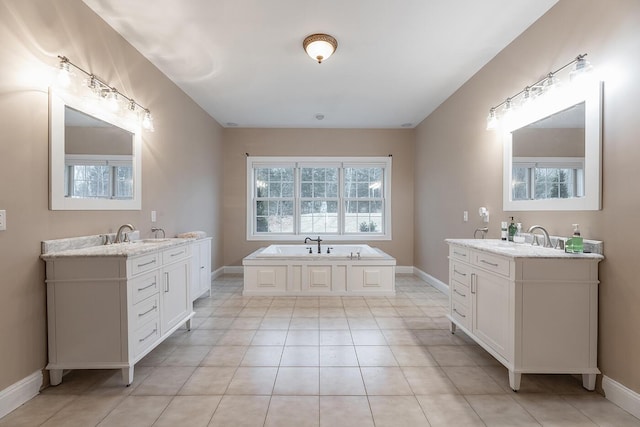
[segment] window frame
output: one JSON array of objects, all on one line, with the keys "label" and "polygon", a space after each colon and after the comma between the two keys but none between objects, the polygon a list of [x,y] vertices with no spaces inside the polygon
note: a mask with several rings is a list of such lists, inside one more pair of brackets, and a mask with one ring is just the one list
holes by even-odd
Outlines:
[{"label": "window frame", "polygon": [[[97,197],[83,196],[82,199],[99,200],[121,200],[128,201],[134,198],[135,187],[133,183],[134,178],[133,173],[133,156],[129,155],[103,155],[65,154],[64,191],[64,198],[75,199],[79,197],[72,196],[74,183],[74,179],[72,179],[73,166],[97,166],[108,167],[109,178],[108,189],[109,193],[108,197]],[[132,190],[132,195],[128,197],[121,196],[117,194],[117,173],[115,169],[119,167],[128,167],[132,169],[132,180],[131,184]]]},{"label": "window frame", "polygon": [[[309,157],[247,156],[246,167],[246,237],[248,241],[297,241],[306,237],[315,237],[319,235],[323,240],[342,241],[361,241],[392,240],[391,213],[392,209],[391,196],[392,157]],[[294,171],[294,228],[292,233],[259,233],[255,230],[256,224],[256,193],[254,172],[257,168],[292,167]],[[345,209],[344,170],[348,167],[361,168],[370,167],[378,167],[383,169],[383,190],[381,200],[383,204],[383,231],[374,233],[364,232],[346,233],[345,228]],[[315,233],[311,235],[301,233],[301,203],[303,199],[300,194],[301,184],[301,169],[306,167],[317,168],[338,168],[338,233]]]},{"label": "window frame", "polygon": [[[515,201],[546,200],[564,200],[584,197],[584,179],[585,165],[584,158],[580,157],[514,157],[512,163],[511,179],[513,180],[513,173],[516,168],[527,170],[526,175],[527,175],[526,188],[527,198],[523,199],[515,199],[513,193],[513,186],[511,190],[511,199]],[[535,174],[535,169],[568,169],[572,170],[572,190],[576,196],[565,198],[554,197],[552,198],[535,198],[535,189],[536,185]]]}]

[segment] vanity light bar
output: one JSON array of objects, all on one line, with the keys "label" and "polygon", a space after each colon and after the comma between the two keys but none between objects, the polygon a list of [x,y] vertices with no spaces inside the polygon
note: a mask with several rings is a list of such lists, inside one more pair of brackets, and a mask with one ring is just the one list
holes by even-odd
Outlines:
[{"label": "vanity light bar", "polygon": [[507,114],[512,111],[514,103],[513,100],[522,95],[522,102],[526,103],[536,96],[547,92],[557,85],[559,81],[557,74],[573,64],[573,68],[570,73],[570,80],[581,74],[591,71],[592,67],[586,59],[587,53],[579,55],[574,59],[556,70],[549,73],[543,78],[531,85],[527,86],[519,92],[507,98],[502,102],[490,108],[487,120],[487,129],[491,130],[496,128],[498,123],[499,118],[497,113],[499,107],[504,107],[502,111],[503,115]]},{"label": "vanity light bar", "polygon": [[128,110],[135,112],[137,110],[143,112],[142,128],[154,132],[153,121],[150,110],[135,101],[134,99],[127,96],[115,88],[110,86],[103,80],[73,63],[65,56],[57,55],[60,61],[59,68],[59,82],[66,87],[71,81],[71,67],[81,72],[87,77],[86,82],[87,87],[93,91],[97,96],[107,99],[115,109],[119,109],[119,98],[121,98],[128,104]]}]

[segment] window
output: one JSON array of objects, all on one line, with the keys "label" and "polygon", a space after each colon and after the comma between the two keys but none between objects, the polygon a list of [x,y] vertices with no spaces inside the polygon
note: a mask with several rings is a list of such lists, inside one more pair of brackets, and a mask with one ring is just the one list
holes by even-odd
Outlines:
[{"label": "window", "polygon": [[541,158],[513,158],[512,183],[512,200],[564,199],[578,197],[584,197],[584,188],[582,184],[584,180],[584,158]]},{"label": "window", "polygon": [[71,155],[65,155],[65,197],[76,198],[117,199],[133,199],[133,168],[131,156]]},{"label": "window", "polygon": [[391,157],[335,158],[305,158],[247,157],[247,239],[252,240],[294,240],[301,236],[321,236],[335,240],[387,240],[391,238],[390,197]]}]

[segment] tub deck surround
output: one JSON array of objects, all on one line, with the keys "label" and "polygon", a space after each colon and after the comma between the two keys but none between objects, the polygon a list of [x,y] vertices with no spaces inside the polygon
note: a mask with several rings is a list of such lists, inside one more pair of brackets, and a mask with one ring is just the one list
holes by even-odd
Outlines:
[{"label": "tub deck surround", "polygon": [[87,236],[85,237],[43,242],[42,247],[46,252],[40,256],[46,263],[48,338],[48,368],[52,385],[60,384],[64,369],[121,369],[123,382],[128,385],[133,381],[134,365],[184,324],[189,329],[194,315],[191,296],[192,274],[192,253],[196,239],[146,239],[136,242],[103,245],[103,236]]},{"label": "tub deck surround", "polygon": [[[319,255],[315,246],[303,245],[273,245],[257,250],[243,259],[244,273],[244,295],[263,296],[289,296],[296,295],[321,296],[325,295],[382,296],[395,296],[395,273],[396,259],[380,250],[366,245],[332,245],[324,244]],[[308,253],[310,246],[313,253]],[[330,247],[330,254],[325,252]]]},{"label": "tub deck surround", "polygon": [[[597,367],[598,282],[598,263],[605,257],[597,253],[568,254],[561,250],[495,240],[447,239],[449,246],[449,274],[450,304],[448,317],[452,334],[459,328],[491,354],[509,370],[509,383],[514,392],[520,388],[521,375],[529,373],[546,374],[582,374],[584,388],[594,390],[596,375],[600,373]],[[602,248],[602,242],[592,242],[596,251]]]}]

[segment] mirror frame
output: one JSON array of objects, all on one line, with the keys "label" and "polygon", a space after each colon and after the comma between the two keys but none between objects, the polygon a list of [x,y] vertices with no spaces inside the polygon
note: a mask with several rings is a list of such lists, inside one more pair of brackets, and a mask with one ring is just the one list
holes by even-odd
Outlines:
[{"label": "mirror frame", "polygon": [[[95,96],[84,98],[65,91],[49,88],[49,210],[141,210],[141,199],[142,177],[141,156],[142,147],[140,123],[137,119],[129,118],[107,111],[103,106],[99,105],[99,100]],[[125,200],[107,199],[73,198],[65,197],[64,184],[65,152],[65,110],[67,106],[132,133],[133,171],[133,198]]]},{"label": "mirror frame", "polygon": [[[503,211],[537,211],[602,210],[601,188],[602,176],[602,82],[598,81],[571,82],[571,87],[559,89],[559,93],[544,99],[536,100],[536,107],[527,112],[519,112],[503,127]],[[512,132],[533,123],[578,104],[585,101],[585,180],[584,187],[586,196],[578,198],[556,199],[519,200],[512,200]]]}]

